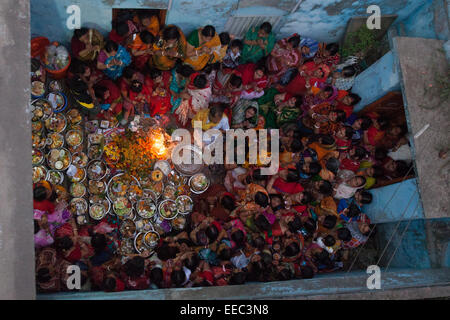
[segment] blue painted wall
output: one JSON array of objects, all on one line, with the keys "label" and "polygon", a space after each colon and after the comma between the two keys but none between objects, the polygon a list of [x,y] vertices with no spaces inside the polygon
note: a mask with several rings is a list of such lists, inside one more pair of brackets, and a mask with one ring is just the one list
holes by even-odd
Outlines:
[{"label": "blue painted wall", "polygon": [[[414,178],[398,183],[383,187],[370,190],[373,196],[373,203],[364,206],[364,211],[369,217],[373,223],[383,223],[402,220],[415,219],[424,219],[423,207],[420,201],[416,179]],[[409,207],[407,208],[409,202]]]},{"label": "blue painted wall", "polygon": [[394,52],[392,50],[356,77],[354,86],[351,91],[361,96],[361,100],[359,104],[356,105],[354,110],[358,111],[362,109],[367,105],[375,101],[391,91],[401,91],[400,85],[399,68],[397,64]]}]

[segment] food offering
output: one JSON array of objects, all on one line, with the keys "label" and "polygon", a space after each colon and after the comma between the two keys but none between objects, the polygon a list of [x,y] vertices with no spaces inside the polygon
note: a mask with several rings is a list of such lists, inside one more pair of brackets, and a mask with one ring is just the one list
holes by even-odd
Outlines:
[{"label": "food offering", "polygon": [[171,184],[167,184],[164,189],[163,195],[164,199],[168,199],[175,200],[177,196],[177,189],[175,185]]},{"label": "food offering", "polygon": [[66,141],[69,146],[74,148],[77,147],[82,144],[83,140],[83,135],[81,131],[75,130],[72,129],[67,132],[65,138],[66,136]]},{"label": "food offering", "polygon": [[143,191],[140,186],[134,183],[133,183],[129,186],[128,193],[128,198],[134,203],[135,203],[142,198],[143,194]]},{"label": "food offering", "polygon": [[71,109],[71,110],[67,112],[66,116],[68,120],[70,125],[76,125],[82,122],[82,117],[80,113],[77,109]]},{"label": "food offering", "polygon": [[171,170],[171,167],[169,162],[165,160],[160,160],[156,162],[154,166],[154,170],[159,170],[166,176],[168,176]]},{"label": "food offering", "polygon": [[168,174],[168,180],[172,182],[174,185],[179,186],[187,183],[187,178],[184,176],[180,175],[177,171],[173,170]]},{"label": "food offering", "polygon": [[153,182],[157,182],[162,181],[162,180],[164,177],[164,175],[162,171],[158,169],[157,169],[153,171],[152,170],[151,177],[151,178]]},{"label": "food offering", "polygon": [[53,111],[51,105],[48,100],[42,99],[36,99],[31,103],[33,116],[32,121],[35,121],[44,120],[48,118],[52,115]]},{"label": "food offering", "polygon": [[69,211],[74,215],[83,215],[87,213],[88,211],[88,205],[87,201],[83,198],[73,198],[70,202],[69,207]]},{"label": "food offering", "polygon": [[107,172],[107,168],[106,164],[102,161],[98,160],[94,160],[89,163],[87,171],[88,177],[91,180],[99,181],[106,177]]},{"label": "food offering", "polygon": [[43,133],[32,133],[32,147],[35,148],[41,149],[45,147],[46,143],[46,139],[45,138],[42,134]]},{"label": "food offering", "polygon": [[194,204],[193,201],[190,197],[185,195],[180,195],[182,196],[178,196],[175,202],[176,202],[177,209],[179,213],[185,215],[191,213],[193,209]]},{"label": "food offering", "polygon": [[61,92],[51,92],[47,97],[47,99],[51,104],[54,112],[57,113],[64,111],[67,105],[67,99],[65,95]]},{"label": "food offering", "polygon": [[49,118],[45,120],[45,125],[46,129],[52,132],[55,132],[60,133],[65,130],[65,129],[67,125],[67,121],[64,115],[60,113],[54,113],[56,114],[52,114]]},{"label": "food offering", "polygon": [[122,217],[126,216],[130,214],[132,210],[132,205],[130,201],[125,197],[117,197],[113,202],[113,209],[117,216]]},{"label": "food offering", "polygon": [[140,232],[147,232],[155,229],[153,227],[152,220],[150,219],[144,218],[135,221],[136,227],[139,233]]},{"label": "food offering", "polygon": [[121,254],[124,255],[131,254],[135,252],[134,243],[133,239],[126,238],[121,241],[120,247],[119,249]]},{"label": "food offering", "polygon": [[47,174],[47,170],[43,165],[33,166],[33,183],[36,183],[46,179]]},{"label": "food offering", "polygon": [[85,168],[87,165],[89,161],[89,159],[87,155],[84,152],[80,151],[81,152],[76,152],[72,154],[72,164],[78,168]]},{"label": "food offering", "polygon": [[56,185],[55,188],[56,197],[57,197],[55,201],[57,204],[68,201],[70,196],[65,187],[61,185]]},{"label": "food offering", "polygon": [[105,207],[103,203],[95,203],[91,205],[90,204],[89,213],[90,217],[95,220],[97,220],[97,221],[102,219],[106,216],[107,212],[107,208]]},{"label": "food offering", "polygon": [[32,153],[32,163],[33,165],[37,165],[42,164],[45,158],[44,154],[41,149],[33,148]]},{"label": "food offering", "polygon": [[148,250],[147,246],[145,245],[144,238],[144,233],[138,233],[135,238],[134,241],[134,245],[135,249],[138,253],[142,253],[143,251]]},{"label": "food offering", "polygon": [[88,185],[88,190],[91,195],[101,195],[105,194],[106,190],[106,186],[105,182],[101,181],[89,180]]},{"label": "food offering", "polygon": [[184,230],[184,229],[186,225],[186,219],[184,216],[178,215],[175,219],[171,220],[171,224],[172,228],[178,231]]},{"label": "food offering", "polygon": [[66,173],[69,179],[72,183],[78,183],[83,182],[86,178],[86,170],[82,168],[77,168],[73,166],[72,168],[76,169],[72,173],[69,169]]},{"label": "food offering", "polygon": [[32,121],[32,133],[39,133],[43,131],[44,125],[42,121]]},{"label": "food offering", "polygon": [[158,244],[160,238],[159,234],[155,231],[150,231],[146,233],[145,233],[144,237],[145,245],[147,245],[147,247],[151,249],[155,248]]},{"label": "food offering", "polygon": [[170,220],[174,219],[178,214],[177,207],[175,201],[171,200],[165,200],[160,203],[159,208],[159,214],[163,219]]},{"label": "food offering", "polygon": [[62,87],[58,80],[52,80],[49,84],[49,89],[51,92],[55,92],[63,90],[62,89]]},{"label": "food offering", "polygon": [[99,120],[94,120],[90,121],[87,121],[85,124],[85,128],[87,133],[91,134],[96,132],[99,126],[98,121]]},{"label": "food offering", "polygon": [[118,197],[130,197],[130,193],[133,198],[134,193],[139,193],[140,185],[137,179],[133,176],[124,173],[120,173],[111,178],[109,182],[107,187],[107,191],[108,197],[112,200]]},{"label": "food offering", "polygon": [[103,134],[95,133],[93,133],[88,135],[88,140],[90,144],[103,144],[105,140]]},{"label": "food offering", "polygon": [[101,145],[93,144],[88,148],[88,155],[89,159],[91,159],[100,160],[102,156],[103,152],[103,148]]},{"label": "food offering", "polygon": [[62,171],[68,168],[71,163],[71,156],[70,152],[66,149],[65,148],[61,148],[59,149],[51,149],[47,155],[47,160],[49,167],[53,170]]},{"label": "food offering", "polygon": [[208,177],[203,173],[198,173],[194,175],[189,179],[189,185],[191,189],[192,192],[196,194],[200,194],[204,192],[208,189],[210,183]]},{"label": "food offering", "polygon": [[45,84],[41,81],[33,81],[31,84],[31,90],[32,96],[36,97],[40,97],[44,96],[45,92]]},{"label": "food offering", "polygon": [[78,215],[76,219],[77,223],[80,225],[86,225],[88,222],[88,220],[86,216],[84,215]]},{"label": "food offering", "polygon": [[136,204],[136,210],[138,214],[140,217],[149,219],[154,217],[156,213],[157,209],[157,208],[154,202],[151,198],[144,198],[146,199],[139,200]]},{"label": "food offering", "polygon": [[127,238],[132,238],[135,236],[137,228],[135,222],[132,220],[127,219],[123,221],[120,227],[120,232],[122,236],[123,237],[129,239]]},{"label": "food offering", "polygon": [[158,198],[154,192],[152,190],[148,189],[143,189],[143,193],[142,197],[145,198],[150,198],[156,203],[158,199]]},{"label": "food offering", "polygon": [[86,193],[86,187],[81,183],[72,183],[69,190],[71,196],[75,198],[82,198]]},{"label": "food offering", "polygon": [[62,148],[64,145],[65,140],[63,135],[59,133],[53,132],[54,133],[50,133],[47,137],[46,143],[50,149],[55,149]]},{"label": "food offering", "polygon": [[64,175],[62,172],[58,171],[50,170],[47,174],[46,180],[55,185],[59,185],[63,183],[64,181]]}]

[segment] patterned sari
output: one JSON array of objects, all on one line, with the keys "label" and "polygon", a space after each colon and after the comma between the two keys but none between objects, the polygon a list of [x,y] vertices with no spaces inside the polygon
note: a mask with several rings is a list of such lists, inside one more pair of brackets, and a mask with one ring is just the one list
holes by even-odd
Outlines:
[{"label": "patterned sari", "polygon": [[211,54],[203,54],[196,56],[190,57],[185,59],[183,62],[192,66],[194,70],[198,71],[203,69],[208,63],[213,61],[217,55],[218,58],[221,45],[220,39],[217,33],[214,36],[210,41],[200,44],[200,35],[202,31],[202,27],[198,29],[193,31],[188,38],[187,41],[188,44],[194,47],[195,50],[199,52],[205,47],[212,49]]},{"label": "patterned sari", "polygon": [[[160,40],[154,44],[153,48],[153,52],[171,50],[175,50],[182,58],[185,56],[186,50],[186,39],[181,29],[177,27],[180,37],[177,42],[173,46],[169,46],[165,40],[163,40],[162,35],[163,30],[160,31]],[[149,61],[150,66],[156,68],[160,70],[166,71],[172,69],[175,65],[178,58],[158,55],[154,54]],[[170,25],[168,26],[174,26]]]},{"label": "patterned sari", "polygon": [[259,45],[250,45],[244,44],[241,56],[241,63],[243,64],[249,62],[255,63],[262,58],[270,54],[275,44],[275,37],[272,32],[267,36],[269,37],[261,38],[258,35],[259,27],[253,27],[248,30],[245,36],[245,40],[256,41],[262,39],[266,45],[263,50]]},{"label": "patterned sari", "polygon": [[293,67],[297,67],[302,61],[302,57],[301,52],[299,48],[289,49],[288,46],[288,40],[291,38],[286,38],[279,41],[275,44],[274,48],[268,58],[266,63],[270,77],[272,83],[279,81],[282,75],[289,69]]}]

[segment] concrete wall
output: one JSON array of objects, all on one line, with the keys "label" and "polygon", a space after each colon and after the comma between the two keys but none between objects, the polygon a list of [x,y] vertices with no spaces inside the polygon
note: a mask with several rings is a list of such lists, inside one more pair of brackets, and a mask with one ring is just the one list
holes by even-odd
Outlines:
[{"label": "concrete wall", "polygon": [[356,77],[354,86],[351,91],[361,96],[361,101],[355,107],[355,112],[361,110],[367,105],[377,100],[392,91],[400,91],[400,83],[399,70],[395,56],[395,53],[391,50],[375,63]]},{"label": "concrete wall", "polygon": [[32,183],[30,114],[28,108],[30,98],[29,79],[30,62],[29,51],[29,0],[3,0],[1,4],[0,17],[0,63],[2,72],[0,78],[0,95],[2,99],[0,106],[1,115],[0,120],[0,208],[0,299],[35,299],[34,245],[33,230]]}]

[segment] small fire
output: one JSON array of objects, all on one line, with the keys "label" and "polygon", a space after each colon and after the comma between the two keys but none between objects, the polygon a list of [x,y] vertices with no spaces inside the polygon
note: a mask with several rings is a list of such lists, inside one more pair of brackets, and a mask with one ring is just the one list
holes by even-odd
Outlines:
[{"label": "small fire", "polygon": [[143,149],[145,154],[148,154],[157,159],[164,159],[168,156],[169,152],[170,144],[170,138],[165,131],[161,128],[155,128],[157,129],[152,129],[147,133],[145,137],[139,138],[137,141],[139,147]]}]

